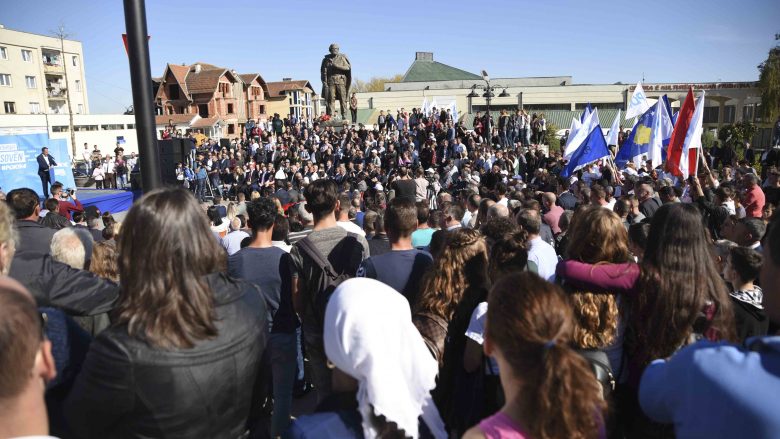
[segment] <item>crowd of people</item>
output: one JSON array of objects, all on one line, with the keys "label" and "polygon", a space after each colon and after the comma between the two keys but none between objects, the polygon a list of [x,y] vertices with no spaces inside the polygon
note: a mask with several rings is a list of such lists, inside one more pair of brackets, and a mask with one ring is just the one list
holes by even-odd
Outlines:
[{"label": "crowd of people", "polygon": [[[780,146],[768,149],[758,159],[715,162],[705,153],[697,175],[687,180],[646,163],[619,171],[608,161],[594,163],[566,179],[559,175],[564,163],[559,154],[508,132],[509,120],[495,125],[483,116],[467,131],[444,112],[400,111],[391,123],[343,128],[279,119],[224,148],[207,139],[199,138],[195,161],[179,164],[180,186],[150,191],[134,204],[121,224],[110,215],[63,198],[61,185],[44,201],[32,189],[15,189],[0,206],[0,274],[0,386],[0,436],[114,437],[565,438],[774,437],[780,432],[780,413],[773,400],[780,391],[780,214]],[[313,391],[317,409],[293,417],[295,398]]]}]

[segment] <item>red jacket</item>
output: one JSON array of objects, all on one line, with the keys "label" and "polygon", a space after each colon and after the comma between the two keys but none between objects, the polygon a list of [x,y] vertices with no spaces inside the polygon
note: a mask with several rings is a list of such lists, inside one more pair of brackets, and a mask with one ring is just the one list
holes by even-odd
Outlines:
[{"label": "red jacket", "polygon": [[78,200],[74,199],[73,202],[63,200],[59,200],[59,206],[58,210],[61,215],[65,216],[68,220],[72,220],[71,213],[74,212],[83,212],[84,210],[82,203]]}]

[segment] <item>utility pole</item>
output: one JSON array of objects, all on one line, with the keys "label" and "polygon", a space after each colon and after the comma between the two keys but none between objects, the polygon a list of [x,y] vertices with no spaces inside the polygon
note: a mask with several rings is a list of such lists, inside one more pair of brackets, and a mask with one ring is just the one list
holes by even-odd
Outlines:
[{"label": "utility pole", "polygon": [[64,74],[65,84],[66,99],[69,117],[69,130],[71,139],[72,161],[75,166],[76,154],[76,146],[73,119],[72,105],[70,95],[70,88],[68,80],[66,56],[65,57],[64,44],[64,40],[72,35],[66,33],[64,25],[60,24],[57,30],[51,33],[60,40],[62,65]]}]

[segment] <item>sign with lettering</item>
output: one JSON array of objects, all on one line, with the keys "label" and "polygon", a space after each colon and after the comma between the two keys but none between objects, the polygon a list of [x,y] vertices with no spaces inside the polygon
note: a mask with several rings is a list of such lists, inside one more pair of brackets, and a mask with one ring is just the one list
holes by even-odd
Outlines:
[{"label": "sign with lettering", "polygon": [[34,190],[42,196],[42,185],[38,172],[37,156],[41,153],[41,149],[45,147],[49,148],[49,153],[58,165],[51,169],[53,175],[52,182],[59,181],[67,188],[75,188],[75,183],[71,167],[71,160],[68,153],[67,141],[63,139],[50,139],[47,132],[34,134],[0,135],[0,188],[7,193],[9,190],[26,187]]}]

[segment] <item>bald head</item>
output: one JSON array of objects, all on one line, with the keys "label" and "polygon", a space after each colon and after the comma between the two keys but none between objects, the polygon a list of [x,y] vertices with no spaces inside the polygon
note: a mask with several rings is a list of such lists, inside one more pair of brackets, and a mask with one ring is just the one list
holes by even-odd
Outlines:
[{"label": "bald head", "polygon": [[545,207],[548,208],[554,205],[555,205],[556,201],[557,198],[555,194],[550,192],[546,192],[542,194],[542,201]]},{"label": "bald head", "polygon": [[492,205],[488,208],[487,219],[495,218],[500,217],[509,217],[509,212],[508,207],[502,204],[497,203]]}]

